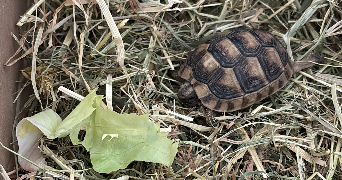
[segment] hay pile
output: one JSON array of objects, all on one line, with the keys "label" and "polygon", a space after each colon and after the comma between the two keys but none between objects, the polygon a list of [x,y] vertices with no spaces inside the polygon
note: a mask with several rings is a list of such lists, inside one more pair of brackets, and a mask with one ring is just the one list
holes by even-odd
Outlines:
[{"label": "hay pile", "polygon": [[[57,90],[61,85],[85,97],[92,89],[97,89],[97,93],[105,96],[103,107],[122,113],[150,114],[150,120],[161,123],[161,128],[170,128],[169,138],[180,142],[177,154],[171,167],[147,162],[133,162],[125,169],[107,174],[100,174],[91,169],[92,165],[84,148],[72,145],[68,137],[51,141],[46,139],[41,142],[52,149],[56,156],[62,157],[78,170],[88,169],[83,174],[86,179],[113,179],[127,175],[133,179],[258,179],[267,177],[277,179],[335,179],[342,178],[341,144],[342,140],[342,117],[339,99],[342,89],[340,62],[342,58],[342,15],[341,2],[330,0],[292,0],[288,1],[254,0],[201,0],[197,1],[181,0],[158,0],[154,1],[132,0],[83,0],[73,5],[74,0],[41,0],[20,20],[22,33],[18,38],[20,58],[10,60],[5,64],[10,66],[24,57],[33,65],[22,71],[28,80],[22,88],[33,88],[34,92],[24,106],[30,110],[29,115],[36,114],[46,108],[51,108],[63,117],[67,116],[80,102]],[[246,109],[226,114],[217,113],[214,118],[207,109],[200,104],[194,107],[186,107],[177,99],[177,92],[182,82],[176,72],[188,56],[189,51],[218,32],[228,30],[237,27],[258,28],[269,32],[282,42],[293,60],[300,60],[311,51],[323,55],[328,60],[327,64],[315,66],[297,73],[282,90],[266,99]],[[49,166],[59,169],[57,162],[51,161]]]}]

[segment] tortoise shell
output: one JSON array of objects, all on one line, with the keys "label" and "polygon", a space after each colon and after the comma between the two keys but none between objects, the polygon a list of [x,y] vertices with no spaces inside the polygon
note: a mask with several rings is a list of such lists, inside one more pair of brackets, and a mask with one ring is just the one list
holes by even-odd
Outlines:
[{"label": "tortoise shell", "polygon": [[245,108],[273,94],[286,85],[289,79],[294,72],[294,64],[288,55],[285,49],[277,39],[267,32],[257,29],[237,29],[223,32],[215,36],[191,52],[186,62],[181,67],[179,71],[180,77],[188,81],[203,104],[210,109],[221,112],[229,112]]}]

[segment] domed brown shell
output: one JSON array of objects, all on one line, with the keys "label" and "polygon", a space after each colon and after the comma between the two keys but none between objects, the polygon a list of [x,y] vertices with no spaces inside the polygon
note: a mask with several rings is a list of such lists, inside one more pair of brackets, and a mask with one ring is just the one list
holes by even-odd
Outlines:
[{"label": "domed brown shell", "polygon": [[207,108],[221,112],[229,112],[245,108],[263,99],[276,92],[283,87],[284,87],[293,73],[293,64],[288,55],[285,49],[277,39],[267,32],[256,29],[237,29],[229,31],[223,32],[217,35],[191,52],[186,62],[181,67],[179,71],[179,75],[190,83],[194,89],[198,97]]}]

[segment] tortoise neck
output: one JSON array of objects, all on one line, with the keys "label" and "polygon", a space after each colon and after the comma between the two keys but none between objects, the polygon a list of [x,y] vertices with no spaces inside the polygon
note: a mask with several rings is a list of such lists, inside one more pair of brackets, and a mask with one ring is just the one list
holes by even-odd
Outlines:
[{"label": "tortoise neck", "polygon": [[316,53],[311,53],[306,56],[300,61],[297,61],[293,63],[294,67],[294,72],[298,72],[303,69],[308,68],[316,64],[316,63],[320,64],[324,64],[326,63],[326,59],[322,56]]},{"label": "tortoise neck", "polygon": [[293,63],[294,67],[294,72],[298,72],[302,70],[303,69],[311,67],[315,64],[311,62],[305,62],[297,61],[299,62],[295,62]]}]

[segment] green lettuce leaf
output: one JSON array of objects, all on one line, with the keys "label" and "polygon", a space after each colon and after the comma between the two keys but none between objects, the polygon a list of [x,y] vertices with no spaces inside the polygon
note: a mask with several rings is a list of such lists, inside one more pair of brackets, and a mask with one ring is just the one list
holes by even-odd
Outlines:
[{"label": "green lettuce leaf", "polygon": [[31,117],[27,117],[22,120],[27,120],[42,131],[42,133],[50,139],[53,139],[57,137],[55,133],[56,128],[61,124],[62,120],[59,115],[54,112],[53,110],[49,109],[48,109],[38,113]]},{"label": "green lettuce leaf", "polygon": [[[119,114],[115,112],[101,108],[100,103],[103,96],[98,96],[94,90],[62,121],[58,114],[51,110],[47,110],[25,119],[30,122],[36,127],[45,135],[50,139],[54,139],[58,137],[63,137],[70,135],[71,140],[74,145],[81,144],[90,152],[91,161],[95,170],[101,173],[107,173],[126,168],[129,163],[133,161],[144,161],[164,164],[165,165],[171,165],[176,154],[177,150],[178,144],[167,138],[167,133],[160,132],[160,124],[150,121],[147,114],[140,116],[133,114]],[[81,143],[78,139],[78,135],[81,127],[86,127],[86,136]],[[25,130],[17,131],[17,135],[22,136],[25,142]]]},{"label": "green lettuce leaf", "polygon": [[87,118],[92,114],[96,107],[100,107],[99,106],[102,99],[102,96],[96,95],[96,91],[94,90],[86,96],[81,102],[60,124],[57,128],[56,130],[55,137],[64,137],[70,134],[70,132],[76,129],[79,129]]},{"label": "green lettuce leaf", "polygon": [[[129,163],[135,160],[140,161],[144,161],[164,164],[170,166],[177,151],[178,143],[174,143],[166,137],[168,133],[159,132],[160,123],[156,124],[149,120],[148,115],[137,116],[136,114],[118,114],[118,113],[100,108],[96,108],[95,121],[88,127],[87,125],[87,132],[83,144],[90,153],[90,157],[95,170],[104,173],[108,173],[114,170],[125,168]],[[108,134],[117,135],[117,138],[114,136],[106,136],[102,141],[103,135]]]}]

